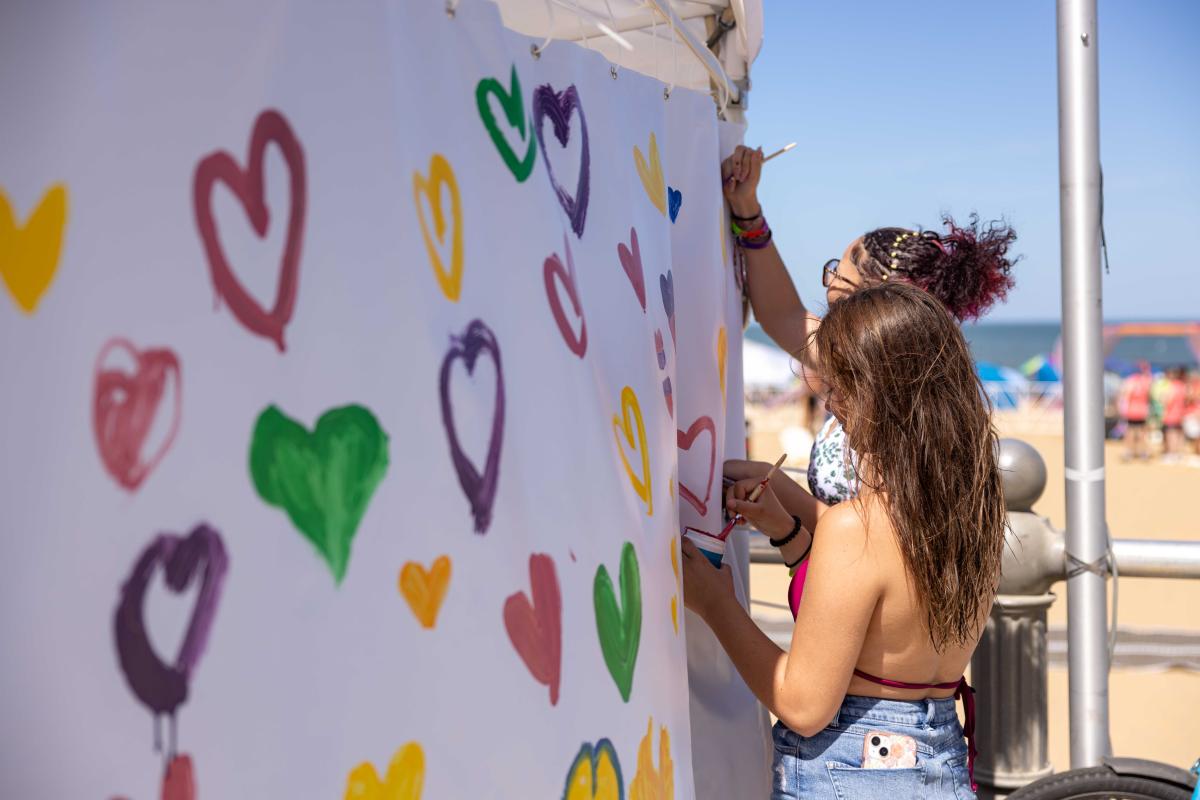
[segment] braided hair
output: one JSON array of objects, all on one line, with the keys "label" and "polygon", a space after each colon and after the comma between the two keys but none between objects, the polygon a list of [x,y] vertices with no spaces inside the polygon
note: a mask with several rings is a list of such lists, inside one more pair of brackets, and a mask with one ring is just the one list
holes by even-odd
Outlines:
[{"label": "braided hair", "polygon": [[944,233],[889,227],[869,231],[851,253],[851,257],[861,274],[878,281],[903,280],[922,288],[941,301],[950,313],[961,322],[979,318],[995,303],[1004,299],[1014,284],[1010,272],[1020,257],[1008,258],[1007,251],[1016,238],[1015,231],[1001,220],[981,225],[977,214],[972,214],[966,226],[958,226],[950,215],[943,215]]}]

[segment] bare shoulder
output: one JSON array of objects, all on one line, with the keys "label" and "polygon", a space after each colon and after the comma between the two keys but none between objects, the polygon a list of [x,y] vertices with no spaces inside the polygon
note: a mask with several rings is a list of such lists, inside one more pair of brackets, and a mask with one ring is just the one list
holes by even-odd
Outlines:
[{"label": "bare shoulder", "polygon": [[879,546],[885,542],[891,547],[890,537],[891,533],[885,514],[870,501],[864,504],[850,501],[838,504],[829,508],[820,518],[813,539],[814,561],[820,561],[841,572],[866,570],[872,573],[879,573],[880,565],[888,560]]}]

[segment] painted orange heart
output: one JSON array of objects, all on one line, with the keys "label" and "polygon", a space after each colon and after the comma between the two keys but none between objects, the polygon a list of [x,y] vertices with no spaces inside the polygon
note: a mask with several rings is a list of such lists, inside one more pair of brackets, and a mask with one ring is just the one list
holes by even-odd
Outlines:
[{"label": "painted orange heart", "polygon": [[[457,302],[460,298],[463,268],[463,223],[460,192],[454,172],[448,161],[440,154],[435,153],[430,159],[428,179],[415,170],[413,174],[413,196],[426,249],[441,291],[452,302]],[[446,268],[440,249],[446,245],[448,219],[442,204],[442,190],[444,186],[450,197],[450,268]],[[426,198],[432,218],[433,226],[432,235],[421,197]]]},{"label": "painted orange heart", "polygon": [[373,765],[368,762],[361,763],[349,774],[344,795],[345,800],[421,800],[425,768],[422,747],[415,742],[410,742],[395,752],[382,781]]},{"label": "painted orange heart", "polygon": [[655,207],[665,216],[667,212],[666,185],[655,135],[652,131],[650,134],[648,151],[649,155],[649,164],[639,148],[635,144],[633,151],[635,165],[643,186],[649,198]]},{"label": "painted orange heart", "polygon": [[423,627],[430,629],[436,626],[437,617],[449,586],[452,570],[451,559],[447,556],[441,556],[432,563],[431,569],[427,570],[418,562],[407,562],[400,571],[398,583],[400,592],[405,598],[414,614]]},{"label": "painted orange heart", "polygon": [[67,187],[60,183],[52,186],[47,190],[23,227],[17,224],[15,213],[4,192],[0,189],[0,276],[20,309],[31,315],[56,274],[67,217]]},{"label": "painted orange heart", "polygon": [[653,751],[653,722],[652,717],[648,723],[647,733],[641,741],[638,752],[636,772],[629,786],[629,800],[674,800],[674,766],[670,753],[670,739],[668,729],[664,726],[660,728],[658,767],[655,766]]},{"label": "painted orange heart", "polygon": [[[644,424],[637,397],[633,389],[627,386],[622,389],[621,402],[621,414],[614,414],[612,421],[614,436],[623,465],[636,494],[646,505],[648,516],[652,516],[653,511],[649,453],[647,448]],[[634,471],[626,454],[626,446],[640,453],[642,471],[640,478]]]}]

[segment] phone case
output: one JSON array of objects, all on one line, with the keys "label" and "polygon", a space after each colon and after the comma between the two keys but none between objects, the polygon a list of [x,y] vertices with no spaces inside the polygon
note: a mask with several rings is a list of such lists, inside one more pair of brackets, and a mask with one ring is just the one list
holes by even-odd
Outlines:
[{"label": "phone case", "polygon": [[916,767],[916,742],[911,736],[873,730],[867,732],[864,738],[862,767],[866,769],[886,769]]}]

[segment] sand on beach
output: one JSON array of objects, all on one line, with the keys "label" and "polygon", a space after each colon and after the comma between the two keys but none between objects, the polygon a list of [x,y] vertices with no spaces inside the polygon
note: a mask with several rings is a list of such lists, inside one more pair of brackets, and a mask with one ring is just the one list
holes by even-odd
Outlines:
[{"label": "sand on beach", "polygon": [[[1115,668],[1109,677],[1110,725],[1114,754],[1151,759],[1188,769],[1200,755],[1200,670]],[[1120,443],[1110,442],[1106,449],[1106,489],[1108,521],[1114,538],[1162,539],[1200,541],[1200,467],[1193,463],[1122,462]],[[1146,633],[1175,633],[1200,638],[1200,581],[1125,578],[1120,580],[1118,620],[1119,629]],[[1001,435],[1025,440],[1039,451],[1046,463],[1048,476],[1045,493],[1033,509],[1061,529],[1065,524],[1065,499],[1061,413],[1055,412],[997,413],[996,424]],[[805,467],[808,456],[803,409],[790,402],[771,407],[747,404],[751,458],[773,461],[782,450],[789,452],[789,467]],[[1052,664],[1048,679],[1050,759],[1057,771],[1069,769],[1068,680],[1066,669]],[[786,607],[787,572],[781,565],[754,564],[751,569],[751,591],[756,617],[789,617]],[[1048,614],[1051,631],[1066,625],[1066,584],[1061,582],[1052,589],[1059,597]]]}]

